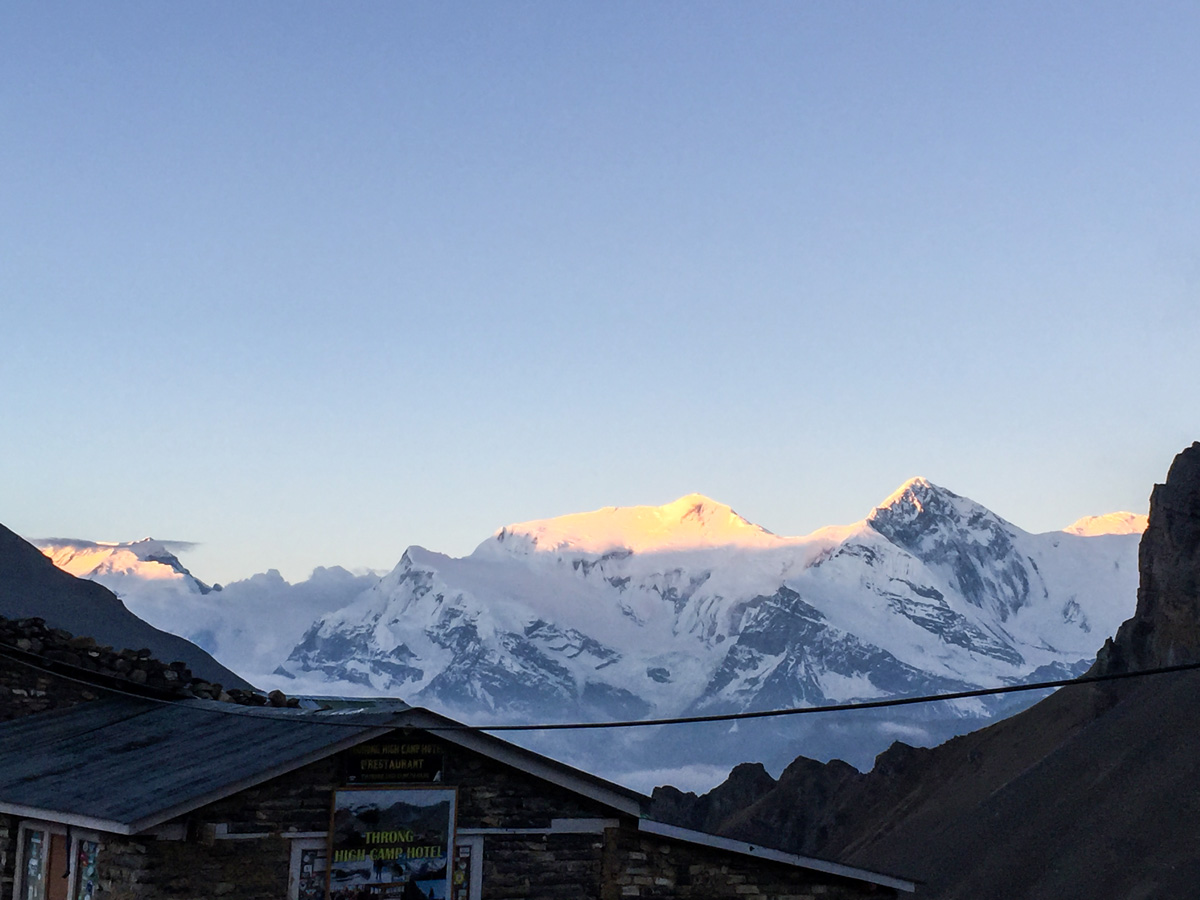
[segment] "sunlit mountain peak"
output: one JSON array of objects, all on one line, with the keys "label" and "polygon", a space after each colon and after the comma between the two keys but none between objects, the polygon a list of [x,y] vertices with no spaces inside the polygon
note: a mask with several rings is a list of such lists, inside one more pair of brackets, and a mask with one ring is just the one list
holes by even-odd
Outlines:
[{"label": "sunlit mountain peak", "polygon": [[901,505],[911,505],[920,510],[931,497],[939,495],[945,495],[951,497],[958,497],[948,491],[935,485],[924,477],[917,476],[908,479],[876,506],[876,512]]},{"label": "sunlit mountain peak", "polygon": [[193,577],[174,554],[172,549],[185,549],[193,545],[186,542],[157,540],[150,536],[139,540],[128,542],[113,542],[60,538],[30,539],[36,546],[61,569],[77,577],[94,579],[100,576],[129,577],[150,581],[177,581],[201,592],[208,592],[208,586]]},{"label": "sunlit mountain peak", "polygon": [[1071,534],[1086,536],[1094,536],[1114,534],[1139,534],[1145,532],[1148,522],[1148,516],[1125,511],[1121,511],[1095,516],[1084,516],[1063,530]]},{"label": "sunlit mountain peak", "polygon": [[637,553],[722,546],[765,547],[777,546],[786,540],[746,520],[726,505],[701,494],[693,493],[661,506],[607,507],[593,511],[510,525],[501,529],[477,551],[518,538],[525,547],[545,551],[565,549],[588,553],[604,553],[612,550],[627,549]]}]

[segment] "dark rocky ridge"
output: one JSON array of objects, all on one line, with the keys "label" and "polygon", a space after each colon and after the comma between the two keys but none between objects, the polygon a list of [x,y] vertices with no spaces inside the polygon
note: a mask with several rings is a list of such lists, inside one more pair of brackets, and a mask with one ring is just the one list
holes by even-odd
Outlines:
[{"label": "dark rocky ridge", "polygon": [[683,792],[669,786],[656,788],[653,798],[656,819],[710,832],[726,823],[741,810],[772,791],[777,784],[761,763],[743,763],[734,768],[725,782],[701,797],[691,792]]},{"label": "dark rocky ridge", "polygon": [[[63,676],[96,688],[122,691],[165,699],[207,699],[253,706],[299,706],[299,701],[276,691],[266,694],[234,687],[225,690],[222,685],[196,677],[183,661],[165,663],[155,658],[149,648],[118,650],[99,644],[91,636],[76,636],[65,630],[51,627],[38,617],[15,620],[0,617],[0,654],[19,664]],[[24,705],[7,707],[0,701],[0,720],[31,710]],[[14,689],[0,685],[0,695]]]},{"label": "dark rocky ridge", "polygon": [[1099,655],[1096,670],[1100,672],[1119,672],[1200,661],[1200,542],[1200,442],[1196,442],[1175,457],[1164,484],[1156,485],[1152,493],[1149,524],[1139,546],[1139,583],[1137,608],[1133,617],[1121,625],[1115,638],[1107,642]]},{"label": "dark rocky ridge", "polygon": [[59,628],[77,635],[88,635],[102,645],[147,647],[158,659],[183,660],[192,671],[208,681],[251,691],[254,687],[190,641],[153,627],[129,611],[115,594],[97,583],[77,578],[59,569],[40,550],[0,524],[0,615],[12,620],[40,618],[53,628]]},{"label": "dark rocky ridge", "polygon": [[[726,835],[790,851],[831,858],[921,880],[920,896],[945,899],[1100,897],[1152,900],[1194,896],[1200,879],[1200,788],[1200,755],[1194,751],[1200,728],[1200,672],[1181,673],[1064,689],[1021,714],[928,750],[897,744],[879,756],[872,772],[861,774],[842,763],[797,759],[770,788],[742,773],[700,798],[665,788],[656,789],[654,814],[689,827],[707,826]],[[1200,660],[1200,442],[1178,454],[1165,482],[1153,489],[1149,526],[1139,549],[1141,576],[1137,612],[1099,654],[1096,671],[1128,671]],[[714,809],[737,810],[713,823]]]}]

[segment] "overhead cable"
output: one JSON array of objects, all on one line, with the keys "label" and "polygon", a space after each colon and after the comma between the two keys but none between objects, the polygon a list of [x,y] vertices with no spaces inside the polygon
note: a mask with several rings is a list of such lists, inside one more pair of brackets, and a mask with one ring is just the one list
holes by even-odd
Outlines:
[{"label": "overhead cable", "polygon": [[[877,709],[1077,686],[1189,671],[1200,669],[1200,661],[1141,670],[1079,676],[1074,678],[982,688],[956,692],[824,705],[691,716],[597,722],[557,722],[526,724],[475,725],[451,722],[443,725],[421,725],[421,729],[427,731],[465,731],[488,732],[555,731],[650,727],[711,723]],[[165,703],[179,702],[179,696],[149,696],[98,684],[88,678],[90,671],[60,663],[40,666],[29,659],[30,654],[0,644],[0,655],[19,661],[30,667],[107,692]],[[235,715],[260,708],[213,702],[203,708],[213,712]],[[364,723],[327,721],[321,723],[361,728]],[[306,720],[311,722],[312,710],[304,710]],[[323,698],[315,696],[310,698],[318,702]],[[74,674],[64,669],[75,669],[78,674]],[[364,714],[370,714],[370,709],[363,709]]]}]

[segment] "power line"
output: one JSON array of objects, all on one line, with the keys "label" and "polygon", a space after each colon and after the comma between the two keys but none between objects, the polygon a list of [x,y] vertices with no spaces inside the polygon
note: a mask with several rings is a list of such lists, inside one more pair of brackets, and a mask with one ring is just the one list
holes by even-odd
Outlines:
[{"label": "power line", "polygon": [[[495,732],[587,730],[696,724],[886,708],[1075,686],[1189,671],[1200,669],[1200,661],[1142,670],[1083,676],[1067,679],[975,689],[957,692],[828,705],[693,716],[601,722],[476,725],[453,723],[419,726],[426,731],[458,731]],[[54,662],[50,666],[35,664],[29,657],[35,655],[0,644],[0,654],[37,670],[104,691],[161,703],[173,703],[185,698],[163,694],[158,696],[136,693],[105,684],[97,684],[92,672],[67,664]],[[247,710],[273,708],[221,703],[205,707],[208,711],[230,715],[245,715]],[[323,724],[362,728],[364,723],[329,721]],[[80,674],[73,674],[63,669],[74,670]]]},{"label": "power line", "polygon": [[432,728],[426,730],[450,730],[465,729],[490,732],[552,730],[575,730],[613,728],[624,728],[736,721],[752,719],[884,708],[1081,685],[1200,669],[1200,662],[1135,671],[1083,676],[1069,679],[977,689],[950,693],[809,707],[800,707],[770,710],[708,715],[593,723],[557,723],[480,726],[461,725]]}]

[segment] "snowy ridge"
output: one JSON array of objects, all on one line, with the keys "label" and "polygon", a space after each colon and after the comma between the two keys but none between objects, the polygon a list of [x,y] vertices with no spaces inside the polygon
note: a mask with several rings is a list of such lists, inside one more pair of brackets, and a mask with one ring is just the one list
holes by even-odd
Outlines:
[{"label": "snowy ridge", "polygon": [[488,554],[502,549],[512,553],[565,550],[578,553],[602,554],[614,550],[626,550],[636,553],[719,547],[770,548],[788,541],[749,522],[725,505],[694,492],[664,506],[607,507],[597,511],[523,523],[502,528],[476,550],[476,554]]},{"label": "snowy ridge", "polygon": [[[306,581],[291,586],[273,571],[204,594],[188,573],[142,544],[58,547],[52,555],[116,589],[137,615],[197,642],[261,686],[299,693],[398,697],[470,721],[608,720],[821,705],[1066,677],[1086,669],[1101,644],[1136,607],[1138,535],[1124,518],[1101,517],[1081,530],[1030,534],[974,502],[923,479],[910,479],[859,522],[794,537],[779,536],[740,517],[731,508],[696,493],[659,507],[619,507],[504,526],[462,559],[411,546],[384,577],[320,568]],[[682,766],[708,780],[717,766],[755,759],[782,766],[799,752],[821,759],[836,755],[864,768],[895,739],[927,744],[973,729],[1036,698],[1022,694],[824,719],[763,720],[701,731],[586,732],[586,742],[548,735],[523,739],[539,749],[644,789],[664,768]]]},{"label": "snowy ridge", "polygon": [[1148,515],[1124,511],[1097,516],[1088,516],[1081,518],[1063,530],[1067,533],[1086,536],[1095,536],[1113,534],[1142,534],[1148,526]]},{"label": "snowy ridge", "polygon": [[36,539],[31,541],[60,568],[77,577],[100,581],[110,588],[127,580],[133,585],[141,585],[147,582],[168,582],[182,592],[205,594],[214,589],[194,577],[172,552],[173,548],[189,546],[180,542],[159,541],[149,537],[137,541],[124,543],[87,541],[68,539]]},{"label": "snowy ridge", "polygon": [[[461,560],[411,547],[395,570],[355,602],[315,623],[284,665],[288,672],[467,712],[505,713],[510,716],[655,715],[809,705],[1022,680],[1043,666],[1078,666],[1133,609],[1137,580],[1135,536],[1030,535],[969,500],[921,479],[910,480],[859,523],[792,538],[776,536],[699,494],[661,506],[616,508],[504,527]],[[963,704],[961,715],[979,711],[980,704]]]},{"label": "snowy ridge", "polygon": [[379,579],[375,575],[354,575],[339,567],[316,569],[307,581],[292,586],[274,569],[225,586],[208,585],[194,576],[174,554],[190,547],[188,543],[147,538],[131,542],[106,542],[53,538],[30,540],[59,567],[73,575],[98,582],[113,591],[135,615],[154,626],[190,640],[253,683],[261,685],[301,637],[314,618],[346,604]]}]

